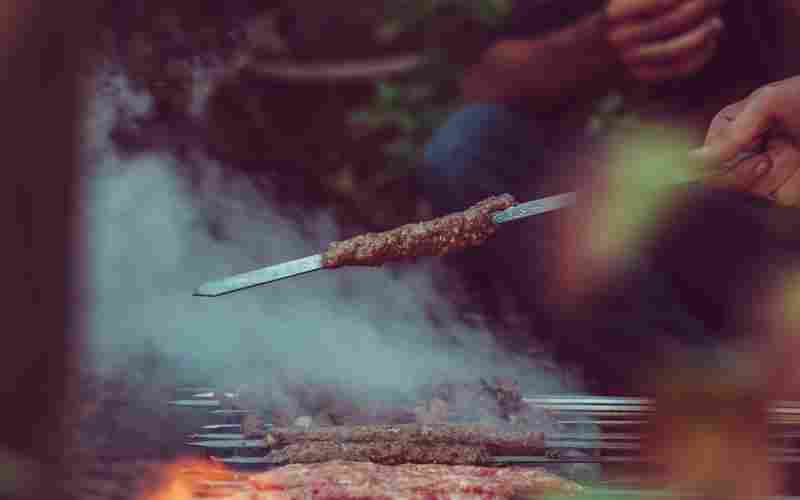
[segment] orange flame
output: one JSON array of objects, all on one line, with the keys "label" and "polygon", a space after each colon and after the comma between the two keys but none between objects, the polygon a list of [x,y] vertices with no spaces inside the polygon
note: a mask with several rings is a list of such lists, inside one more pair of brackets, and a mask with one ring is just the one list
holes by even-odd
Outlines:
[{"label": "orange flame", "polygon": [[[190,500],[196,497],[196,493],[206,485],[215,482],[241,481],[243,487],[246,486],[246,477],[231,471],[220,465],[212,463],[206,460],[183,458],[165,466],[161,472],[161,478],[158,484],[150,491],[141,496],[139,500]],[[231,497],[236,492],[236,488],[232,486]]]}]

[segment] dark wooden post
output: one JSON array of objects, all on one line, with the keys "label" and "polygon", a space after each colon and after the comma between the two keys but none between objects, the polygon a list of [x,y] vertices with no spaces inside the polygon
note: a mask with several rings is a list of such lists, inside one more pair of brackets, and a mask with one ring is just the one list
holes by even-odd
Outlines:
[{"label": "dark wooden post", "polygon": [[74,321],[77,299],[73,269],[76,261],[76,191],[78,187],[77,126],[80,106],[78,72],[82,41],[88,41],[94,17],[90,1],[52,2],[41,0],[11,0],[0,5],[0,217],[0,255],[3,269],[0,290],[3,344],[0,365],[0,400],[4,401],[0,417],[0,496],[7,498],[66,498],[59,485],[67,471],[63,457],[67,444],[64,420],[71,395],[69,374],[79,333]]}]

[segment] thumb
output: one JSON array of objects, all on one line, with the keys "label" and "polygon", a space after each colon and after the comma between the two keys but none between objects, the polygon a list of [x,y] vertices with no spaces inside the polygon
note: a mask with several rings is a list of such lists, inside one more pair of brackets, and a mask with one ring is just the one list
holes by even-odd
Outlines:
[{"label": "thumb", "polygon": [[721,134],[709,141],[702,147],[692,152],[693,157],[707,164],[718,164],[732,159],[740,153],[749,151],[769,129],[773,118],[772,112],[766,105],[764,100],[754,96],[745,106],[728,128],[727,133]]}]

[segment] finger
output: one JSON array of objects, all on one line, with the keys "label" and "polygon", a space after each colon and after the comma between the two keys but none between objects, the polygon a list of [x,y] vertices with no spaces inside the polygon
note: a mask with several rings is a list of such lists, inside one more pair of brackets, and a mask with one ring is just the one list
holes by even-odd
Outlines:
[{"label": "finger", "polygon": [[800,174],[795,173],[771,196],[778,205],[795,207],[800,206]]},{"label": "finger", "polygon": [[770,157],[771,167],[768,173],[758,179],[751,188],[750,191],[754,194],[767,197],[778,191],[800,169],[800,150],[788,140],[777,138],[769,141],[766,154]]},{"label": "finger", "polygon": [[668,11],[683,0],[612,0],[606,8],[606,17],[613,23],[619,22],[643,16],[654,15]]},{"label": "finger", "polygon": [[704,144],[713,143],[720,139],[723,135],[728,133],[732,123],[738,116],[745,105],[746,101],[742,100],[729,105],[723,108],[713,119],[707,132]]},{"label": "finger", "polygon": [[707,184],[712,187],[741,191],[749,191],[770,169],[770,158],[766,155],[759,155],[742,161],[732,168],[722,173],[713,175],[706,179]]},{"label": "finger", "polygon": [[770,93],[763,92],[747,99],[741,111],[732,123],[727,133],[720,136],[718,140],[708,143],[695,152],[698,158],[711,163],[728,161],[739,153],[745,151],[763,135],[767,132],[774,115]]},{"label": "finger", "polygon": [[692,0],[681,4],[664,15],[640,22],[633,22],[623,23],[611,30],[608,37],[610,42],[617,46],[624,46],[632,44],[669,38],[690,30],[700,24],[705,19],[719,11],[725,0]]},{"label": "finger", "polygon": [[646,65],[634,66],[630,68],[631,73],[639,80],[645,82],[655,82],[687,77],[701,70],[715,55],[718,45],[717,40],[712,40],[700,53],[691,58],[671,62],[666,64]]},{"label": "finger", "polygon": [[689,57],[692,53],[700,50],[709,43],[717,38],[723,29],[724,25],[720,17],[713,17],[683,35],[664,41],[636,46],[623,52],[622,59],[627,65],[652,64],[662,63]]}]

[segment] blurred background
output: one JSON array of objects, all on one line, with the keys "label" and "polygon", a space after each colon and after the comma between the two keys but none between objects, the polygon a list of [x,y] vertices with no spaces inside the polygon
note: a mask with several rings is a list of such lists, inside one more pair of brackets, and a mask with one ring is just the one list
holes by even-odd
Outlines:
[{"label": "blurred background", "polygon": [[[4,90],[7,167],[19,182],[9,183],[9,267],[22,287],[6,287],[10,345],[20,349],[3,382],[9,403],[8,458],[3,474],[10,494],[38,499],[49,488],[81,498],[140,498],[159,474],[161,464],[182,455],[186,429],[206,423],[200,416],[167,405],[179,386],[211,386],[250,395],[252,407],[275,421],[323,413],[323,403],[412,405],[439,382],[513,379],[523,394],[666,395],[678,423],[698,397],[717,410],[745,405],[758,416],[714,427],[723,436],[762,432],[758,410],[783,391],[792,363],[783,342],[794,316],[791,307],[761,317],[752,306],[793,297],[791,283],[773,298],[776,277],[794,276],[797,236],[794,209],[775,207],[746,193],[710,189],[681,177],[686,162],[675,152],[699,145],[714,114],[762,85],[797,73],[797,11],[791,2],[718,2],[707,10],[724,18],[725,27],[701,66],[646,82],[631,75],[605,40],[604,1],[423,0],[379,2],[129,0],[57,8],[38,2],[10,2]],[[505,229],[481,249],[404,265],[325,272],[217,299],[191,297],[194,288],[207,280],[316,253],[331,241],[464,209],[488,195],[510,192],[522,201],[593,184],[598,177],[619,188],[611,202],[581,222],[549,214]],[[581,227],[586,220],[612,244],[596,255],[625,255],[623,272],[575,277],[573,269],[592,270],[569,256],[564,227]],[[661,194],[673,191],[678,177],[680,203],[668,225],[660,225]],[[695,446],[687,426],[667,426],[686,447],[660,448],[670,461]],[[721,465],[704,479],[734,472]],[[735,413],[710,411],[709,422]],[[676,478],[697,474],[675,467]],[[732,393],[753,395],[742,404]],[[620,166],[618,179],[606,165]]]}]

